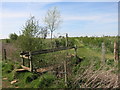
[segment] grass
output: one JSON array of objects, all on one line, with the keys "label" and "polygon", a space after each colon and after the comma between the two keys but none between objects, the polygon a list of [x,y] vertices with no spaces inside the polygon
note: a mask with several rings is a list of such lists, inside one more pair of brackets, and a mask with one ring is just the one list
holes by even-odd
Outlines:
[{"label": "grass", "polygon": [[14,68],[14,64],[12,62],[8,61],[9,62],[3,62],[2,68],[3,78],[7,78],[7,80],[4,80],[2,81],[9,82],[9,83],[14,80],[18,80],[19,81],[12,86],[13,87],[17,87],[18,86],[22,88],[32,87],[35,88],[42,88],[46,87],[51,86],[52,82],[55,80],[55,76],[53,74],[49,73],[44,74],[40,76],[40,75],[34,73],[28,72],[15,72]]},{"label": "grass", "polygon": [[55,76],[51,74],[47,73],[41,76],[37,79],[31,82],[32,87],[35,88],[43,88],[50,87],[51,86],[53,81],[55,80]]},{"label": "grass", "polygon": [[[56,78],[56,76],[51,73],[47,73],[40,75],[33,73],[28,72],[16,73],[14,70],[14,68],[20,68],[19,62],[18,64],[16,61],[16,63],[9,61],[5,62],[3,62],[3,64],[0,63],[2,66],[3,77],[7,77],[9,82],[15,79],[19,80],[17,81],[19,82],[15,83],[13,87],[15,87],[17,86],[21,88],[54,88],[65,88],[64,81],[64,77],[62,78]],[[71,64],[66,67],[72,68],[72,74],[71,78],[72,78],[71,80],[69,76],[68,82],[71,88],[72,86],[72,81],[74,81],[74,77],[83,73],[86,69],[87,67],[88,69],[90,65],[93,65],[93,70],[95,71],[99,69],[101,65],[101,55],[102,55],[100,50],[93,49],[83,45],[83,44],[80,43],[78,39],[75,39],[75,43],[79,45],[81,47],[77,49],[77,53],[78,57],[82,58],[83,60],[84,61],[77,63],[79,64],[75,64],[77,60],[75,57],[71,58],[70,59]],[[39,55],[35,57],[33,57],[34,59],[34,66],[39,66],[36,68],[52,66],[59,64],[59,65],[63,65],[63,61],[66,60],[67,52],[70,55],[75,53],[73,48],[72,49],[66,50],[50,53]],[[113,53],[106,53],[106,64],[111,67],[106,67],[106,70],[108,70],[112,67],[114,67]],[[42,60],[41,63],[39,63],[37,62],[41,60]]]},{"label": "grass", "polygon": [[[87,47],[88,48],[84,47],[82,48],[78,48],[78,56],[92,57],[97,57],[101,58],[102,53],[91,49]],[[113,59],[113,54],[107,53],[106,56],[106,58],[111,59]]]}]

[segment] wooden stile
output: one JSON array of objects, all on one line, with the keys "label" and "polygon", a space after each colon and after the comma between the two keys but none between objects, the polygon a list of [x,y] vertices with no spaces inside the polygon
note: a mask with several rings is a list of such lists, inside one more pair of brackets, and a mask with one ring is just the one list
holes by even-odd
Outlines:
[{"label": "wooden stile", "polygon": [[[30,67],[28,71],[33,72],[33,66],[32,59],[32,55],[44,54],[45,53],[50,53],[58,51],[70,49],[74,48],[76,47],[61,47],[59,48],[49,49],[41,50],[37,51],[27,52],[22,51],[20,54],[21,59],[23,64],[23,66],[25,66],[24,63],[24,59],[28,59],[29,61],[29,67]],[[41,72],[41,69],[37,69],[37,72]],[[26,68],[28,69],[28,67],[23,67]],[[66,45],[67,45],[67,44],[66,43]]]}]

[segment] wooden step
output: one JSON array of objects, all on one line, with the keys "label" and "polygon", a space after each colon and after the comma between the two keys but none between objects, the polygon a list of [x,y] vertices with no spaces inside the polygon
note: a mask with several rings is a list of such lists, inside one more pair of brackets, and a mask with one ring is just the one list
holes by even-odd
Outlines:
[{"label": "wooden step", "polygon": [[28,70],[22,69],[17,69],[14,71],[19,72],[23,72]]},{"label": "wooden step", "polygon": [[46,67],[44,68],[40,68],[35,71],[38,72],[43,73],[49,71],[53,69],[53,67]]}]

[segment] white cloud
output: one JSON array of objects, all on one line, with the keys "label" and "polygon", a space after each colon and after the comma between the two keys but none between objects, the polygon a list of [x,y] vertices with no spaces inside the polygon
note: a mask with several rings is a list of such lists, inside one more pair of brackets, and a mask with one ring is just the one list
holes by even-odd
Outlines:
[{"label": "white cloud", "polygon": [[77,16],[65,15],[63,16],[63,20],[66,21],[91,21],[103,23],[104,22],[105,23],[109,23],[118,22],[118,19],[117,14],[100,14],[96,15],[90,15],[86,16],[88,15],[84,16],[80,15],[81,16]]},{"label": "white cloud", "polygon": [[87,21],[91,20],[95,20],[99,18],[98,16],[65,16],[63,17],[65,21],[68,20],[66,21],[71,20],[75,20],[73,21],[79,20],[83,20]]},{"label": "white cloud", "polygon": [[4,18],[8,19],[9,18],[19,18],[28,17],[30,15],[28,13],[24,12],[3,12],[5,13],[0,12],[0,17],[4,19]]}]

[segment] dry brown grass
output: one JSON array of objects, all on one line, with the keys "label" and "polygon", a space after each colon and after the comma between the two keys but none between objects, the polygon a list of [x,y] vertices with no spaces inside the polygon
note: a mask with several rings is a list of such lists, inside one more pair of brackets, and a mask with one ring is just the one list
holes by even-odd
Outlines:
[{"label": "dry brown grass", "polygon": [[100,70],[102,67],[100,69],[96,71],[92,71],[92,70],[93,69],[89,68],[81,75],[77,77],[76,78],[76,79],[74,83],[74,85],[77,84],[75,85],[79,84],[80,79],[81,81],[85,81],[85,83],[81,83],[81,88],[118,88],[119,87],[118,84],[118,75],[111,72],[114,70],[111,69],[107,71],[103,70]]}]

